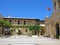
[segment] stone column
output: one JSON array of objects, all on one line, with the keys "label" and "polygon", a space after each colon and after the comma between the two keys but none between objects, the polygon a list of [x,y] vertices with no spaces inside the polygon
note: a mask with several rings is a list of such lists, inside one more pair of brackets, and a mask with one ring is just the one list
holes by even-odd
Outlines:
[{"label": "stone column", "polygon": [[56,9],[60,8],[59,7],[58,2],[58,0],[56,0]]},{"label": "stone column", "polygon": [[48,32],[50,37],[51,37],[51,24],[49,22],[49,27],[47,28],[49,28]]},{"label": "stone column", "polygon": [[49,24],[47,22],[45,25],[45,36],[48,36],[49,34]]},{"label": "stone column", "polygon": [[49,25],[49,29],[50,37],[54,38],[52,37],[54,37],[52,33],[53,33],[54,28],[53,24],[50,23]]},{"label": "stone column", "polygon": [[49,23],[47,26],[47,35],[49,35]]},{"label": "stone column", "polygon": [[52,34],[55,39],[56,33],[56,27],[54,23],[53,27]]}]

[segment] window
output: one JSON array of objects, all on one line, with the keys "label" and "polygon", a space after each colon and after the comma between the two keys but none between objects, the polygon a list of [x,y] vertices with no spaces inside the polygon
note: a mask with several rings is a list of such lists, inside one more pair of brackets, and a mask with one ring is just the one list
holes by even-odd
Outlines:
[{"label": "window", "polygon": [[20,24],[20,21],[18,19],[18,24]]},{"label": "window", "polygon": [[26,21],[24,21],[24,25],[26,25]]},{"label": "window", "polygon": [[54,8],[56,11],[56,2],[54,2]]},{"label": "window", "polygon": [[56,2],[54,2],[54,6],[56,6]]},{"label": "window", "polygon": [[27,29],[24,31],[27,32]]},{"label": "window", "polygon": [[9,21],[11,25],[11,20],[9,20]]},{"label": "window", "polygon": [[60,0],[58,0],[58,3],[60,9]]}]

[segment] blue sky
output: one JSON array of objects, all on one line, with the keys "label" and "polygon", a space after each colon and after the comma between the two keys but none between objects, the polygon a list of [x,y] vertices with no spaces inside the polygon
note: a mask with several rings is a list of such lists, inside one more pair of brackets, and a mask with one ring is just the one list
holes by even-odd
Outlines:
[{"label": "blue sky", "polygon": [[[39,19],[44,20],[48,13],[49,18],[51,16],[52,10],[52,0],[0,0],[0,13],[5,17],[9,16],[12,17],[20,17],[31,18],[35,18]],[[51,8],[51,11],[47,11],[47,7]]]}]

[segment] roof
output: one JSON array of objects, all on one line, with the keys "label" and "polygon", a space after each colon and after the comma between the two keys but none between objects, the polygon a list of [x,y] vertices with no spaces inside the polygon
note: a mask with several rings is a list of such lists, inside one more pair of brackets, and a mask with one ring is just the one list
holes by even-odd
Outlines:
[{"label": "roof", "polygon": [[44,24],[45,21],[43,20],[32,18],[3,18],[6,19],[16,19],[27,20],[34,20],[38,21],[42,24]]},{"label": "roof", "polygon": [[23,19],[34,20],[39,20],[41,19],[29,18],[3,18],[6,19]]}]

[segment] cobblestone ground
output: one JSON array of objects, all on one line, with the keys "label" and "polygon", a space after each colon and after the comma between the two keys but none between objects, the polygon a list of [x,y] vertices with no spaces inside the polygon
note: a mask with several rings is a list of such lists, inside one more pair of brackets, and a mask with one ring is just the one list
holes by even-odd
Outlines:
[{"label": "cobblestone ground", "polygon": [[41,36],[37,37],[39,36],[31,36],[33,37],[25,36],[20,35],[22,36],[15,35],[17,36],[4,37],[1,37],[0,40],[0,45],[60,45],[60,40],[57,39],[49,38]]}]

